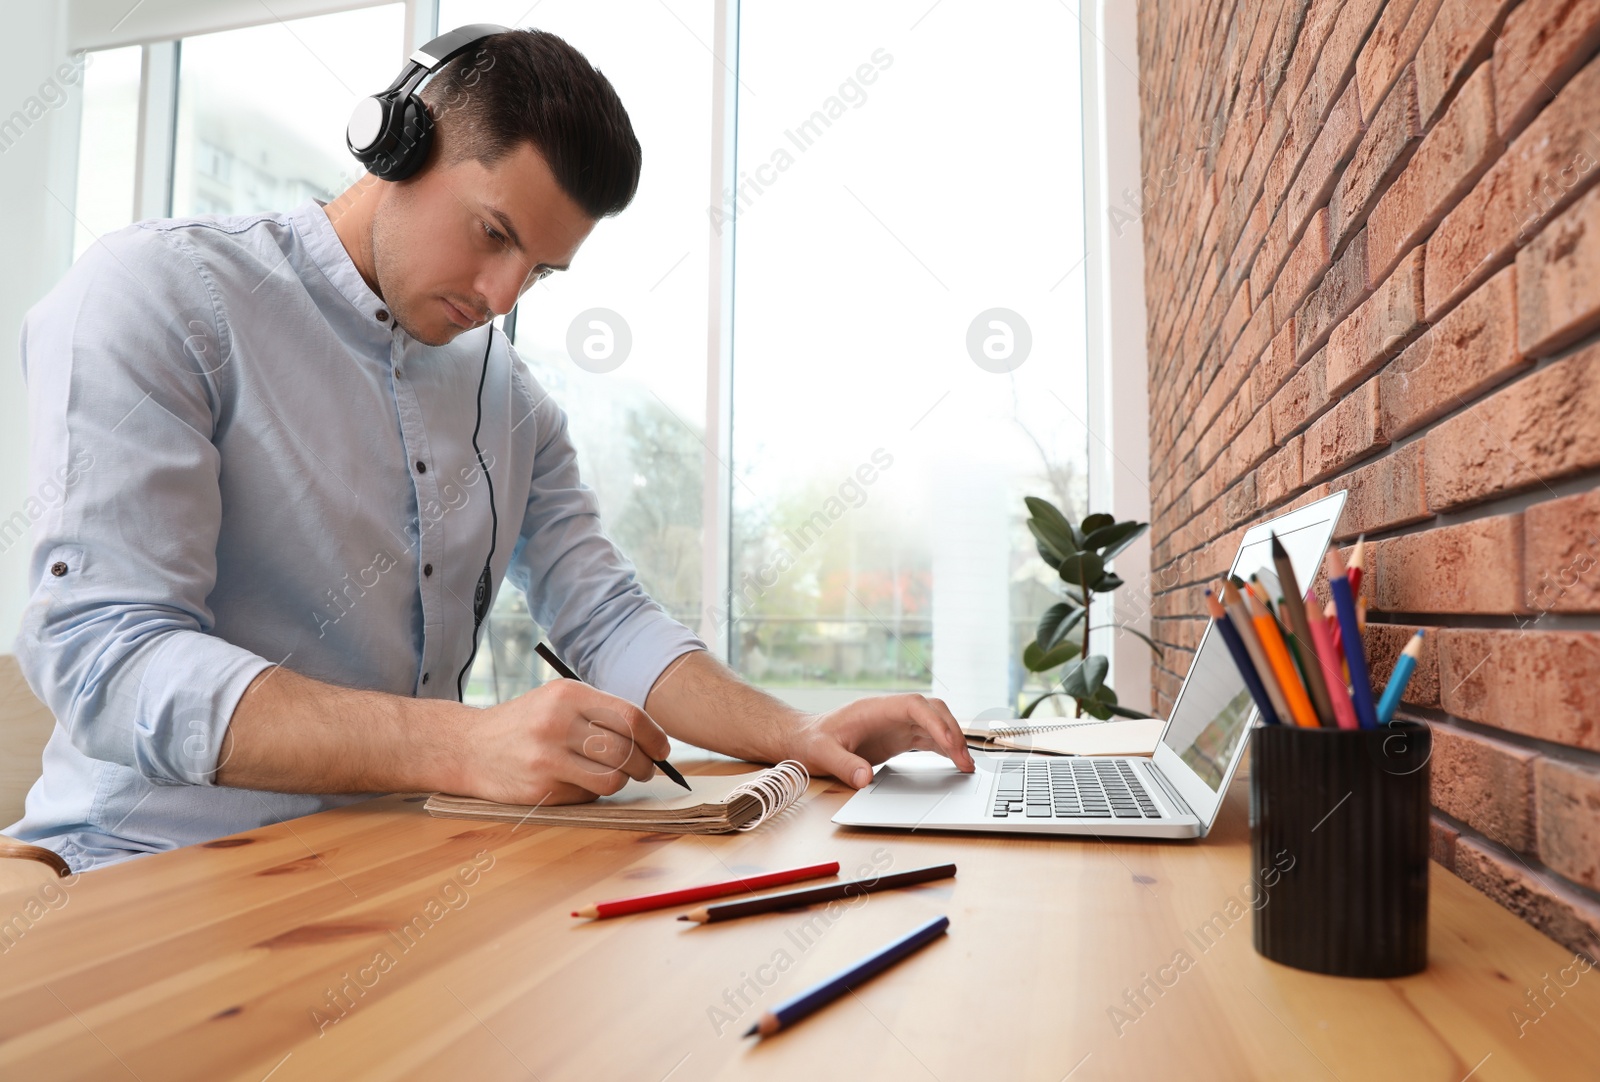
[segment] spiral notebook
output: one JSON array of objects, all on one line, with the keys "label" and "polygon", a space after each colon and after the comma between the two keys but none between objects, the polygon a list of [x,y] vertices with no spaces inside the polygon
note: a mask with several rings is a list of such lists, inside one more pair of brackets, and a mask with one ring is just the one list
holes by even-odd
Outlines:
[{"label": "spiral notebook", "polygon": [[1161,718],[1076,721],[1055,723],[1003,723],[992,727],[962,726],[971,748],[987,750],[1018,750],[1062,755],[1095,756],[1152,755],[1166,724]]},{"label": "spiral notebook", "polygon": [[751,830],[794,805],[806,791],[811,778],[802,763],[788,760],[762,770],[741,774],[692,777],[693,792],[687,792],[660,773],[647,782],[631,782],[618,793],[581,804],[545,806],[516,805],[436,793],[424,805],[428,813],[440,818],[483,819],[542,825],[559,825],[691,834],[724,833]]}]

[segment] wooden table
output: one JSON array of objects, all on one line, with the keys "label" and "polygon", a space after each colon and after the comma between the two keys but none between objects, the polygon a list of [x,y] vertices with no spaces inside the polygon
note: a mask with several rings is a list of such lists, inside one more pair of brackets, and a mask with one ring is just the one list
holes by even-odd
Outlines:
[{"label": "wooden table", "polygon": [[[1201,843],[1156,843],[842,831],[827,820],[847,795],[840,785],[815,781],[804,805],[749,835],[696,837],[432,820],[414,797],[387,797],[81,876],[0,959],[0,1077],[168,1080],[417,1078],[462,1080],[933,1079],[1031,1080],[1312,1078],[1433,1080],[1600,1077],[1600,972],[1566,971],[1570,987],[1539,1014],[1526,1000],[1573,957],[1451,875],[1433,869],[1430,969],[1407,980],[1361,981],[1313,976],[1263,960],[1252,951],[1249,918],[1193,935],[1232,899],[1247,902],[1246,785],[1236,783],[1212,837]],[[952,859],[960,865],[956,880],[871,896],[842,911],[793,911],[705,927],[676,922],[673,910],[590,924],[569,918],[570,908],[592,901],[836,857],[849,873],[864,865],[900,869]],[[938,913],[951,917],[949,936],[790,1031],[761,1043],[740,1036],[762,1009]]]}]

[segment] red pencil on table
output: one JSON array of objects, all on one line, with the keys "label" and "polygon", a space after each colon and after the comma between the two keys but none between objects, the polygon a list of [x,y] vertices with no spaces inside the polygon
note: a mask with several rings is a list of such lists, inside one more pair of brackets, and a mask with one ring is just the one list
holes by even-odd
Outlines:
[{"label": "red pencil on table", "polygon": [[573,917],[602,919],[655,909],[680,906],[686,903],[752,891],[837,874],[840,866],[837,860],[695,887],[597,903],[571,912]]}]

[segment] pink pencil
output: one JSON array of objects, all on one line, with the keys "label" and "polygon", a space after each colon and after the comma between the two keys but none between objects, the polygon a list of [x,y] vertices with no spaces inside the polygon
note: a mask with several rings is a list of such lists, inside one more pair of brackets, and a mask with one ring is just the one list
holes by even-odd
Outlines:
[{"label": "pink pencil", "polygon": [[1357,729],[1359,725],[1338,661],[1339,655],[1325,620],[1316,607],[1314,591],[1308,591],[1306,597],[1307,603],[1306,616],[1314,650],[1323,673],[1338,727],[1342,729]]}]

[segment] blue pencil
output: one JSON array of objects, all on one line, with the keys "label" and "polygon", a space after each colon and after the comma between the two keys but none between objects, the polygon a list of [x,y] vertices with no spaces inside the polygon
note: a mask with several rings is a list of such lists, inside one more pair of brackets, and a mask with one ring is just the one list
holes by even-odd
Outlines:
[{"label": "blue pencil", "polygon": [[1350,587],[1344,562],[1336,546],[1329,548],[1325,562],[1325,568],[1341,631],[1342,643],[1350,676],[1352,702],[1361,728],[1374,729],[1378,724],[1353,593]]},{"label": "blue pencil", "polygon": [[938,916],[876,952],[762,1014],[759,1020],[744,1035],[768,1036],[795,1023],[916,951],[945,932],[949,924],[948,916]]},{"label": "blue pencil", "polygon": [[1376,708],[1378,724],[1387,724],[1392,721],[1406,687],[1416,668],[1420,654],[1424,632],[1419,628],[1408,642],[1399,658]]},{"label": "blue pencil", "polygon": [[1227,645],[1230,652],[1252,698],[1259,708],[1263,721],[1267,724],[1276,725],[1281,723],[1242,639],[1220,601],[1208,589],[1205,594],[1207,607],[1219,633]]}]

